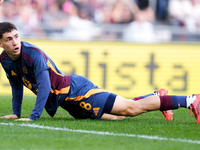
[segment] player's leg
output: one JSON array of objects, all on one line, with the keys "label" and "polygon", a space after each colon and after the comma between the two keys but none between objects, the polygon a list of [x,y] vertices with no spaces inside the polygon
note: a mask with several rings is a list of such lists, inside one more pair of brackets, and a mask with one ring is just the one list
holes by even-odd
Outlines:
[{"label": "player's leg", "polygon": [[[145,95],[133,98],[133,100],[137,101],[138,100],[142,99],[146,97],[154,95],[161,96],[167,95],[168,91],[164,89],[160,89],[158,90],[153,93],[152,93]],[[161,111],[163,114],[166,121],[168,120],[172,121],[173,119],[173,114],[172,110],[167,110],[165,111]]]},{"label": "player's leg", "polygon": [[118,96],[116,96],[111,112],[111,114],[129,116],[136,116],[143,113],[150,111],[156,110],[160,110],[163,111],[173,109],[177,109],[180,107],[182,107],[189,108],[191,104],[195,101],[196,98],[193,96],[180,96],[170,95],[166,95],[164,96],[150,96],[143,99],[139,101],[136,101],[128,100],[122,97]]},{"label": "player's leg", "polygon": [[104,113],[101,118],[101,120],[122,120],[126,118],[125,116],[121,116],[115,115]]},{"label": "player's leg", "polygon": [[160,98],[157,96],[149,96],[141,100],[137,101],[135,101],[129,100],[119,96],[116,96],[115,101],[112,108],[111,113],[112,114],[124,116],[132,116],[130,117],[136,116],[138,115],[149,111],[158,110],[160,109]]},{"label": "player's leg", "polygon": [[137,97],[132,98],[132,100],[136,100],[135,101],[143,99],[149,96],[156,95],[156,96],[160,96],[167,95],[168,91],[165,89],[160,89],[152,93],[144,95]]},{"label": "player's leg", "polygon": [[[161,111],[164,116],[165,120],[168,121],[168,120],[171,121],[173,120],[173,114],[172,110],[168,110],[164,111]],[[158,96],[162,96],[167,95],[168,91],[164,89],[160,89],[154,92],[154,94]]]},{"label": "player's leg", "polygon": [[[148,94],[137,97],[133,97],[135,98],[131,99],[135,101],[140,100],[149,96],[156,95],[156,96],[163,95],[167,95],[168,91],[164,89],[159,89],[161,90],[158,90],[153,93]],[[124,116],[113,115],[105,113],[104,113],[101,118],[103,120],[121,120],[127,118]],[[171,110],[166,111],[162,111],[167,113],[164,114],[163,112],[165,119],[166,120],[171,120],[173,119],[172,116],[173,113],[169,113],[167,114],[168,111],[169,111],[173,112]]]},{"label": "player's leg", "polygon": [[194,95],[191,99],[192,102],[194,96],[195,98],[195,100],[190,107],[191,113],[190,111],[192,117],[192,112],[193,112],[197,121],[197,124],[200,124],[200,94],[196,94],[198,95]]}]

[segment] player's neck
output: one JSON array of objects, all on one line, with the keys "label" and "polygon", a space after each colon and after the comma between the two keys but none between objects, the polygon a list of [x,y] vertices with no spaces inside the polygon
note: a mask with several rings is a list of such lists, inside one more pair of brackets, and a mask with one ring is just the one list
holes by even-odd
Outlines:
[{"label": "player's neck", "polygon": [[21,55],[21,53],[17,55],[8,55],[13,61],[17,60]]}]

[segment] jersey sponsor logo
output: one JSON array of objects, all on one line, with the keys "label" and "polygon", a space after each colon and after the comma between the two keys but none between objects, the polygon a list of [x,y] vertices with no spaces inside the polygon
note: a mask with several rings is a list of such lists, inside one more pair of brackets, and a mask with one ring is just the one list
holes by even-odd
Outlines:
[{"label": "jersey sponsor logo", "polygon": [[17,75],[12,69],[11,71],[11,75],[13,76],[17,76]]},{"label": "jersey sponsor logo", "polygon": [[93,110],[95,114],[96,117],[98,113],[100,108],[99,107],[97,108],[93,108]]}]

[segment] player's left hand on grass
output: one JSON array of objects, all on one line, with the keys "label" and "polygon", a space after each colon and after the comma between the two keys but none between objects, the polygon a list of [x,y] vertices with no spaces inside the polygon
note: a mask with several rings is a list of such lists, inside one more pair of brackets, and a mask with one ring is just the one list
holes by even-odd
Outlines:
[{"label": "player's left hand on grass", "polygon": [[31,119],[29,118],[22,118],[18,119],[15,119],[15,121],[31,121]]}]

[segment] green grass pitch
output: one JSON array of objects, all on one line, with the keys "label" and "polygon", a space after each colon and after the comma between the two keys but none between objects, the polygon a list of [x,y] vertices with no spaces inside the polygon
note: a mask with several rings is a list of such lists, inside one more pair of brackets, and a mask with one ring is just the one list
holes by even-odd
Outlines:
[{"label": "green grass pitch", "polygon": [[[38,121],[24,122],[17,122],[11,119],[10,120],[4,119],[0,119],[0,150],[162,150],[178,150],[199,149],[200,145],[200,125],[197,125],[194,116],[190,117],[190,110],[184,109],[174,110],[174,121],[165,121],[161,112],[157,111],[144,114],[132,118],[130,117],[120,121],[86,120],[76,120],[63,110],[59,108],[57,113],[53,119],[44,111],[41,117]],[[31,97],[25,96],[23,101],[21,117],[29,117],[34,106],[35,102],[35,97]],[[0,116],[7,115],[12,113],[11,102],[11,96],[0,96]]]}]

